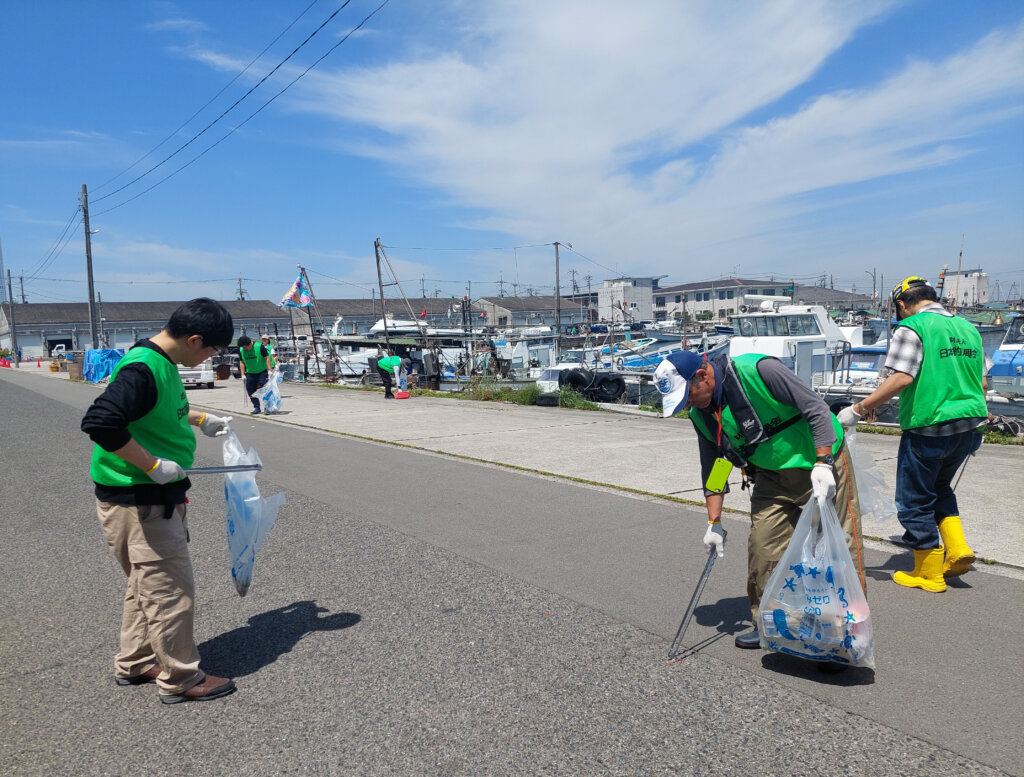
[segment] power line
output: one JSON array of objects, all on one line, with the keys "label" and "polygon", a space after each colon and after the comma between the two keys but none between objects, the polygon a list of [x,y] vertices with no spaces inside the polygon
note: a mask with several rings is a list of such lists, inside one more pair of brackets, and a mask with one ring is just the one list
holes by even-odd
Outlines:
[{"label": "power line", "polygon": [[98,186],[93,191],[98,191],[131,170],[162,146],[179,132],[208,107],[243,75],[282,37],[319,1],[313,0],[308,6],[254,58],[212,97],[179,126],[156,145],[136,160],[126,168]]},{"label": "power line", "polygon": [[461,247],[443,247],[439,248],[433,247],[408,247],[385,245],[380,246],[386,249],[397,250],[414,250],[437,251],[504,251],[531,248],[548,247],[553,245],[553,243],[546,243],[542,244],[521,245],[517,246],[469,248]]},{"label": "power line", "polygon": [[[352,1],[350,0],[345,0],[345,2],[335,11],[315,30],[301,43],[283,60],[277,64],[274,68],[265,75],[252,87],[229,107],[216,118],[184,144],[180,146],[173,152],[158,163],[127,183],[107,194],[97,198],[94,200],[94,204],[110,197],[122,191],[148,175],[163,165],[168,161],[190,145],[197,140],[211,128],[215,125],[229,113],[233,110],[243,101],[258,88],[279,69],[285,64],[301,49],[317,34],[341,11]],[[263,108],[280,94],[280,92],[271,100],[264,104]],[[232,134],[235,130],[232,130],[228,135]],[[252,118],[253,114],[248,118]],[[218,144],[215,143],[214,146]]]},{"label": "power line", "polygon": [[[384,7],[391,0],[384,0],[375,10],[368,15],[324,54],[315,61],[287,85],[239,124],[191,160],[149,187],[117,205],[95,214],[96,216],[105,214],[117,209],[131,202],[154,189],[180,172],[196,162],[246,124],[274,101],[341,45]],[[134,181],[99,199],[104,199],[134,183]],[[343,8],[352,0],[346,0]]]},{"label": "power line", "polygon": [[[79,205],[72,214],[61,233],[51,246],[47,254],[37,261],[36,265],[28,271],[29,280],[33,280],[38,274],[45,271],[61,253],[74,233],[73,231],[76,226],[75,219],[78,215],[81,209]],[[64,241],[62,245],[60,241]]]}]

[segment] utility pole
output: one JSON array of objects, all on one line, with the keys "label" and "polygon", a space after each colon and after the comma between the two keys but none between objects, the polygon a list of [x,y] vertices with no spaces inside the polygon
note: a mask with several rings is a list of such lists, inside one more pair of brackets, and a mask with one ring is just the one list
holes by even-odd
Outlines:
[{"label": "utility pole", "polygon": [[95,305],[94,296],[94,286],[91,247],[91,235],[88,208],[87,186],[83,183],[81,194],[81,205],[83,216],[87,270],[88,306],[91,348],[98,349]]},{"label": "utility pole", "polygon": [[[556,334],[555,341],[556,349],[555,354],[558,359],[561,351],[561,320],[560,289],[559,262],[559,250],[560,242],[554,241],[555,257],[555,318]],[[571,249],[571,244],[565,244]]]},{"label": "utility pole", "polygon": [[499,283],[498,281],[499,289],[499,297],[504,297],[504,287],[503,274],[499,271]]},{"label": "utility pole", "polygon": [[11,350],[14,357],[16,369],[19,365],[21,360],[18,357],[18,351],[15,320],[15,306],[13,300],[13,295],[11,285],[11,277],[9,269],[7,272],[7,289],[9,301],[9,306],[10,318],[9,323],[11,335]]},{"label": "utility pole", "polygon": [[24,291],[24,279],[22,275],[20,275],[19,278],[20,291],[20,295],[22,300],[22,304],[27,304],[27,300]]},{"label": "utility pole", "polygon": [[244,301],[247,290],[243,289],[242,284],[242,278],[240,274],[238,281],[238,301]]},{"label": "utility pole", "polygon": [[425,285],[425,276],[421,275],[421,297],[426,300]]},{"label": "utility pole", "polygon": [[0,245],[0,303],[6,302],[9,300],[7,286],[2,282],[5,275],[4,265],[3,260],[2,245]]}]

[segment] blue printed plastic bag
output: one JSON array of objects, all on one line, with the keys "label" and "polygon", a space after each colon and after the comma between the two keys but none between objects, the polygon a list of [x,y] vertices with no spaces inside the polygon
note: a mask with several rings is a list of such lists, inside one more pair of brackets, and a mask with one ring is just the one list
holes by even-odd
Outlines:
[{"label": "blue printed plastic bag", "polygon": [[282,380],[282,375],[278,367],[275,367],[268,377],[267,383],[255,391],[252,396],[258,399],[261,403],[262,412],[267,413],[274,413],[280,410],[281,404],[281,398],[280,387]]},{"label": "blue printed plastic bag", "polygon": [[[281,492],[262,499],[255,478],[255,471],[229,473],[225,474],[225,495],[227,507],[227,532],[228,546],[231,559],[231,575],[239,595],[245,596],[251,583],[255,557],[274,524],[279,509],[285,502],[285,494]],[[245,452],[234,431],[230,429],[223,439],[223,462],[227,466],[262,463],[255,449]]]},{"label": "blue printed plastic bag", "polygon": [[759,609],[761,647],[811,660],[874,668],[874,643],[869,608],[847,545],[845,535],[831,500],[823,500],[820,509],[818,499],[811,498],[804,507],[789,545],[765,586]]}]

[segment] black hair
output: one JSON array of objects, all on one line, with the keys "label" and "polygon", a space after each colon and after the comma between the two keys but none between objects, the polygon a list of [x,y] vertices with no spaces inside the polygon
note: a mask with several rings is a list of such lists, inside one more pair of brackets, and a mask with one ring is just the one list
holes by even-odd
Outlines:
[{"label": "black hair", "polygon": [[903,301],[909,309],[923,300],[937,301],[938,297],[935,288],[930,285],[913,285],[898,298],[899,301]]},{"label": "black hair", "polygon": [[230,344],[234,334],[234,328],[231,315],[220,303],[210,298],[204,297],[191,300],[181,305],[171,316],[163,329],[174,339],[196,335],[202,336],[204,346],[225,347]]},{"label": "black hair", "polygon": [[238,338],[237,343],[238,347],[247,347],[252,344],[252,340],[246,335],[243,335]]}]

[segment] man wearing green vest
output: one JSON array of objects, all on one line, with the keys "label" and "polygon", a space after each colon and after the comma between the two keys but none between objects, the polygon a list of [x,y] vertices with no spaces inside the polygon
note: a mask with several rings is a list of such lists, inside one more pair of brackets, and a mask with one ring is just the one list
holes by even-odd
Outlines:
[{"label": "man wearing green vest", "polygon": [[196,441],[191,425],[212,437],[226,434],[230,419],[191,409],[176,365],[196,366],[230,343],[234,331],[231,316],[217,301],[200,297],[179,307],[158,335],[138,341],[116,365],[106,389],[87,410],[80,426],[95,443],[90,471],[94,483],[98,517],[106,539],[129,581],[124,599],[119,649],[114,668],[116,684],[127,687],[156,681],[159,699],[166,704],[214,699],[235,691],[232,680],[207,675],[199,669],[199,654],[193,637],[195,587],[188,545],[185,496],[191,484],[184,471],[192,467]]},{"label": "man wearing green vest", "polygon": [[240,362],[240,373],[245,382],[245,390],[253,405],[252,415],[261,414],[260,400],[252,395],[268,382],[269,372],[272,368],[270,352],[262,343],[254,343],[248,336],[244,335],[238,338],[237,344],[239,348]]},{"label": "man wearing green vest", "polygon": [[392,391],[393,382],[397,379],[397,370],[401,364],[401,357],[395,355],[393,350],[389,349],[386,353],[382,348],[378,346],[377,368],[385,389],[385,399],[394,399],[394,395]]},{"label": "man wearing green vest", "polygon": [[775,358],[752,354],[732,358],[721,356],[710,361],[688,350],[668,356],[655,370],[655,380],[662,397],[664,418],[687,408],[697,433],[708,523],[703,542],[706,549],[724,555],[725,533],[720,523],[725,494],[729,491],[727,476],[732,466],[742,467],[746,479],[754,481],[751,496],[751,529],[748,544],[748,593],[754,630],[734,638],[737,648],[759,648],[758,609],[765,584],[790,541],[802,508],[811,497],[834,500],[862,586],[866,585],[863,570],[863,541],[855,480],[841,427],[823,400]]},{"label": "man wearing green vest", "polygon": [[932,592],[946,591],[945,578],[964,575],[976,558],[965,540],[952,480],[960,467],[979,448],[982,438],[979,427],[987,421],[982,340],[975,325],[947,311],[938,303],[936,290],[921,277],[907,277],[892,290],[891,300],[900,323],[892,337],[885,364],[890,374],[869,397],[840,412],[839,419],[845,428],[854,427],[863,414],[899,395],[899,418],[902,431],[898,455],[896,493],[897,517],[905,531],[904,538],[914,550],[915,564],[912,573],[897,571],[892,578],[897,584]]}]

